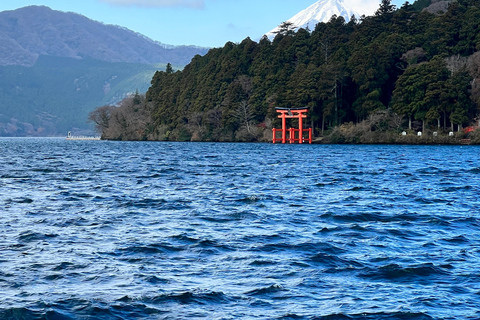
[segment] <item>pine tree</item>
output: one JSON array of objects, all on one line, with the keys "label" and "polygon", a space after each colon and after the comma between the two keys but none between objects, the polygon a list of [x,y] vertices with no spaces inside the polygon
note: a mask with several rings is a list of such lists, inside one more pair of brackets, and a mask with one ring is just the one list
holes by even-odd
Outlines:
[{"label": "pine tree", "polygon": [[391,0],[382,0],[379,7],[375,13],[376,16],[380,16],[393,13],[395,10],[396,6],[391,4]]},{"label": "pine tree", "polygon": [[172,74],[173,72],[173,68],[171,64],[169,62],[166,67],[166,73],[168,74]]},{"label": "pine tree", "polygon": [[284,22],[278,26],[279,30],[274,32],[274,33],[278,35],[278,34],[286,36],[287,35],[292,35],[297,27],[291,22],[287,21]]}]

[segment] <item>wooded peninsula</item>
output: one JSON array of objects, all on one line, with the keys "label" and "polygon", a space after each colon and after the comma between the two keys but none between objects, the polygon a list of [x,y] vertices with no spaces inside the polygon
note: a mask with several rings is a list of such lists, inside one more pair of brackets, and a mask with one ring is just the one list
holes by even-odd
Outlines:
[{"label": "wooded peninsula", "polygon": [[299,29],[287,22],[282,24],[279,32],[272,41],[264,36],[258,43],[248,38],[237,44],[228,41],[223,48],[213,48],[204,56],[197,55],[182,71],[176,71],[168,64],[165,71],[156,71],[146,95],[137,93],[113,106],[103,106],[90,113],[89,120],[94,122],[103,139],[122,140],[219,141],[272,141],[272,128],[280,126],[275,108],[308,108],[308,117],[303,124],[312,128],[316,141],[327,143],[457,143],[468,138],[469,143],[480,143],[479,117],[480,87],[480,0],[435,1],[419,0],[412,4],[406,2],[399,10],[387,0],[383,0],[374,16],[353,18],[347,23],[343,17],[333,16],[328,23],[318,23],[314,30]]}]

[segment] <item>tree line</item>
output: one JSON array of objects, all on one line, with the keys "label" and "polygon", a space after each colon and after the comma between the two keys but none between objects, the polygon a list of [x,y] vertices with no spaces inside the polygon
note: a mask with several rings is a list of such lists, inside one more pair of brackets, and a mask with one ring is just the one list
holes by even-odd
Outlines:
[{"label": "tree line", "polygon": [[[274,107],[309,107],[307,123],[313,128],[316,136],[324,135],[327,131],[346,123],[359,124],[379,114],[394,116],[385,130],[434,130],[456,131],[471,124],[477,115],[480,92],[475,82],[480,72],[480,0],[459,0],[451,3],[445,10],[431,8],[429,1],[421,0],[411,4],[407,2],[398,10],[387,0],[383,0],[374,16],[353,18],[347,23],[343,17],[334,16],[326,23],[318,23],[314,30],[297,29],[289,23],[283,23],[278,33],[272,41],[265,37],[256,42],[248,38],[237,44],[228,41],[222,48],[213,48],[204,56],[197,55],[182,71],[175,71],[169,64],[165,71],[157,71],[145,96],[136,95],[137,102],[125,101],[118,107],[109,109],[107,120],[100,128],[105,138],[129,140],[260,141],[271,139],[271,128],[279,125]],[[90,119],[97,123],[100,108],[91,114]]]}]

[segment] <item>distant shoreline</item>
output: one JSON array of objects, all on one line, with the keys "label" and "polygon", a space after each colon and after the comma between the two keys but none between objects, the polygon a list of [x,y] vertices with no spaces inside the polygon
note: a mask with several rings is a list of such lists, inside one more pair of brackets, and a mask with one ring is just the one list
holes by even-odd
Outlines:
[{"label": "distant shoreline", "polygon": [[[476,146],[480,145],[479,139],[462,139],[452,138],[448,140],[446,139],[435,139],[423,137],[410,137],[407,139],[399,139],[395,141],[381,141],[379,140],[366,142],[338,142],[334,142],[324,137],[317,138],[312,140],[312,145],[399,145],[415,145],[422,146],[420,145],[430,146],[434,145],[469,146]],[[43,136],[45,137],[33,136],[14,137],[2,136],[0,139],[56,139],[68,141],[107,141],[130,142],[159,142],[192,143],[190,142],[199,143],[250,143],[273,144],[272,141],[240,142],[242,141],[186,141],[164,140],[126,140],[104,139],[97,137],[89,137],[85,139],[68,139],[63,136]],[[309,145],[309,143],[303,143],[303,145]],[[277,142],[276,145],[283,145]],[[287,142],[286,144],[291,144]]]}]

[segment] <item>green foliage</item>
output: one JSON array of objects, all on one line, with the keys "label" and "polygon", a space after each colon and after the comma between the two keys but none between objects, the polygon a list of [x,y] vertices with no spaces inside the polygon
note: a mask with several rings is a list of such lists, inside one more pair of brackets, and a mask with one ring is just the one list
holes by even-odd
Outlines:
[{"label": "green foliage", "polygon": [[393,5],[391,4],[391,0],[382,0],[380,4],[380,6],[375,13],[376,16],[378,16],[390,14],[394,12],[395,10],[395,5]]},{"label": "green foliage", "polygon": [[283,22],[279,27],[279,30],[275,32],[278,35],[286,36],[289,35],[293,35],[296,28],[296,27],[293,23],[286,21],[287,22]]},{"label": "green foliage", "polygon": [[169,63],[167,63],[166,67],[166,71],[164,71],[168,74],[170,74],[174,72],[172,65]]},{"label": "green foliage", "polygon": [[153,106],[152,117],[158,132],[170,132],[168,139],[188,139],[200,141],[262,140],[266,135],[259,128],[269,129],[279,124],[274,107],[308,107],[310,111],[305,122],[314,127],[316,134],[344,123],[358,123],[391,107],[401,118],[422,121],[423,126],[466,126],[477,114],[477,106],[471,102],[469,90],[472,77],[465,69],[451,69],[445,58],[455,55],[466,57],[474,53],[480,46],[480,9],[476,0],[464,0],[452,4],[446,13],[439,15],[417,11],[430,4],[424,1],[405,5],[396,10],[389,0],[383,0],[374,16],[347,23],[342,17],[333,16],[328,23],[319,23],[312,32],[301,29],[294,33],[291,25],[284,24],[272,42],[264,37],[257,43],[248,38],[237,44],[229,42],[222,48],[211,49],[204,57],[195,56],[182,72],[169,69],[156,72],[146,96]]}]

